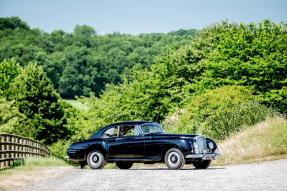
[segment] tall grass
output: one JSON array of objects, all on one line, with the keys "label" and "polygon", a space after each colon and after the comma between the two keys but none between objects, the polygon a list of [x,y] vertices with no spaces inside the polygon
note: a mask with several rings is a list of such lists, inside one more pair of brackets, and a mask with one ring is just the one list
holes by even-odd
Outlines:
[{"label": "tall grass", "polygon": [[43,157],[30,157],[23,160],[25,161],[24,164],[26,167],[33,167],[50,166],[67,166],[67,163],[66,165],[65,161],[58,159],[54,157],[45,158]]},{"label": "tall grass", "polygon": [[286,118],[282,117],[276,117],[272,118],[267,118],[263,121],[253,126],[246,127],[238,133],[232,135],[224,141],[218,144],[220,151],[222,157],[217,160],[212,164],[219,165],[224,165],[246,163],[259,161],[266,160],[271,160],[281,158],[287,158],[287,122]]},{"label": "tall grass", "polygon": [[82,111],[88,111],[90,109],[88,105],[84,104],[81,102],[77,100],[63,100],[66,102],[70,104],[75,108]]}]

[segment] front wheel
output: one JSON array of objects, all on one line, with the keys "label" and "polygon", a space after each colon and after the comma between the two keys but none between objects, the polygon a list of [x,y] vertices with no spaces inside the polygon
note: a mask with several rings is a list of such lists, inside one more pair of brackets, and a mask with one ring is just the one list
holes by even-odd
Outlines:
[{"label": "front wheel", "polygon": [[175,148],[171,148],[173,149],[169,149],[166,153],[165,158],[165,162],[169,170],[170,169],[174,169],[172,170],[178,169],[182,169],[185,164],[185,159],[182,153],[179,149]]},{"label": "front wheel", "polygon": [[104,157],[101,152],[97,151],[92,151],[88,154],[87,158],[87,162],[90,167],[90,168],[95,169],[101,169],[105,166],[106,162],[104,159]]},{"label": "front wheel", "polygon": [[121,169],[128,169],[132,167],[133,163],[134,162],[116,162],[117,167]]},{"label": "front wheel", "polygon": [[195,168],[198,169],[206,169],[210,166],[211,162],[211,160],[199,160],[201,161],[196,161],[192,162]]}]

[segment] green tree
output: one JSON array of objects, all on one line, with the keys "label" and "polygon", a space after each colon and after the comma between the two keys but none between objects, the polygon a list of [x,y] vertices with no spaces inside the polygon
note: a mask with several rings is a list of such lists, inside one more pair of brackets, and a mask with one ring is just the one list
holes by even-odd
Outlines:
[{"label": "green tree", "polygon": [[0,18],[0,30],[9,29],[14,29],[19,28],[26,29],[30,29],[26,22],[22,21],[19,17],[14,17],[16,16],[12,17]]},{"label": "green tree", "polygon": [[43,71],[42,68],[33,63],[29,63],[23,70],[15,79],[13,86],[13,99],[15,99],[18,108],[20,112],[24,114],[27,118],[28,122],[30,128],[33,133],[33,138],[37,139],[49,144],[56,141],[61,138],[65,137],[68,133],[65,127],[66,120],[64,117],[64,112],[59,101],[59,95],[55,91],[52,86],[50,82]]},{"label": "green tree", "polygon": [[3,60],[0,64],[0,97],[2,97],[9,98],[10,94],[10,86],[12,82],[13,82],[15,78],[21,71],[21,67],[16,63],[15,59],[10,59],[12,60]]},{"label": "green tree", "polygon": [[96,33],[94,29],[94,28],[91,27],[86,25],[76,25],[76,27],[74,29],[74,34],[77,35],[82,35],[86,37],[91,37],[95,35]]},{"label": "green tree", "polygon": [[15,106],[14,101],[7,101],[6,99],[2,98],[0,98],[0,133],[11,133],[28,137],[32,137],[32,132],[31,130],[27,128],[26,119],[25,115],[19,112],[18,108]]}]

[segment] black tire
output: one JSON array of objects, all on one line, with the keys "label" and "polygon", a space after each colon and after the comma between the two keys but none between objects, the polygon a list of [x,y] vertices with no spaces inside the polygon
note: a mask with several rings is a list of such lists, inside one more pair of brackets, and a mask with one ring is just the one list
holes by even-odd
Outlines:
[{"label": "black tire", "polygon": [[80,162],[79,163],[79,164],[82,170],[83,169],[84,169],[87,164],[87,162],[86,161],[82,161]]},{"label": "black tire", "polygon": [[103,155],[102,154],[102,153],[96,150],[93,150],[95,151],[91,151],[88,155],[87,158],[87,162],[90,167],[90,168],[95,169],[101,169],[105,166],[106,162]]},{"label": "black tire", "polygon": [[170,169],[174,170],[178,169],[182,169],[185,164],[185,159],[182,153],[179,149],[175,148],[171,148],[173,149],[170,149],[166,152],[165,157],[165,162],[169,170]]},{"label": "black tire", "polygon": [[199,161],[194,161],[192,162],[195,168],[198,169],[206,169],[210,166],[211,162],[211,160],[201,160]]},{"label": "black tire", "polygon": [[134,162],[116,162],[117,167],[121,169],[130,169],[132,167],[133,163]]},{"label": "black tire", "polygon": [[192,164],[192,161],[186,161],[185,164],[190,165],[188,164]]}]

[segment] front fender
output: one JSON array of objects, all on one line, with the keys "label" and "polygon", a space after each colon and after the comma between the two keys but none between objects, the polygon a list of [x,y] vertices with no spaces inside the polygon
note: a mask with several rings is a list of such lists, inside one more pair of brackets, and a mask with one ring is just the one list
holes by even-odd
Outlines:
[{"label": "front fender", "polygon": [[183,155],[189,154],[192,150],[192,148],[189,142],[187,141],[189,140],[183,139],[172,139],[174,140],[169,140],[167,144],[167,146],[165,150],[162,155],[164,156],[167,151],[168,150],[173,147],[180,149],[182,151]]},{"label": "front fender", "polygon": [[217,148],[217,145],[212,139],[206,138],[206,140],[207,146],[209,142],[212,142],[214,144],[214,148],[212,149],[213,153]]},{"label": "front fender", "polygon": [[87,157],[90,152],[94,150],[97,150],[101,152],[105,158],[106,160],[107,158],[109,148],[107,142],[103,140],[92,140],[89,144],[89,145],[85,150],[85,161]]}]

